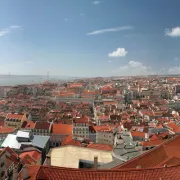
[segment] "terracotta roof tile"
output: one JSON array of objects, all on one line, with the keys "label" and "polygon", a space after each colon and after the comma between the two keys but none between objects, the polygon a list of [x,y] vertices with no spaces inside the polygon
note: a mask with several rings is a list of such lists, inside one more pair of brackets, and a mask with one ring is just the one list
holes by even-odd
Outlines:
[{"label": "terracotta roof tile", "polygon": [[24,115],[25,114],[8,114],[6,118],[9,119],[18,119],[22,120],[22,119]]},{"label": "terracotta roof tile", "polygon": [[[40,168],[40,166],[36,165],[30,165],[32,166],[27,165],[23,166],[28,168],[28,172],[27,170],[28,174],[28,178],[29,176],[28,180],[36,180],[36,176]],[[22,180],[23,178],[23,168],[22,168],[18,176],[18,180]]]},{"label": "terracotta roof tile", "polygon": [[132,137],[144,137],[145,139],[145,133],[144,132],[132,131],[131,133]]},{"label": "terracotta roof tile", "polygon": [[180,165],[180,158],[174,157],[170,157],[168,158],[160,163],[161,164],[159,164],[155,167],[161,167],[165,166],[169,167],[172,166],[176,166]]},{"label": "terracotta roof tile", "polygon": [[67,145],[80,146],[81,148],[82,145],[80,141],[74,140],[72,135],[68,135],[70,136],[65,137],[62,141],[61,145],[63,146]]},{"label": "terracotta roof tile", "polygon": [[180,158],[180,153],[179,155],[180,149],[180,136],[175,136],[175,137],[166,141],[162,144],[151,150],[133,159],[118,166],[113,169],[135,168],[138,166],[141,166],[141,168],[148,168],[155,167],[159,164],[171,157],[173,157]]},{"label": "terracotta roof tile", "polygon": [[3,134],[10,133],[14,132],[15,128],[8,127],[2,126],[0,126],[0,134]]},{"label": "terracotta roof tile", "polygon": [[52,133],[55,134],[70,135],[72,134],[72,125],[70,124],[53,124],[52,127]]},{"label": "terracotta roof tile", "polygon": [[23,164],[26,165],[24,164],[33,165],[37,163],[37,161],[28,154],[27,154],[22,157],[21,158]]},{"label": "terracotta roof tile", "polygon": [[157,146],[163,143],[164,141],[165,140],[156,139],[158,140],[145,141],[141,143],[143,145],[141,146],[148,147],[153,146]]},{"label": "terracotta roof tile", "polygon": [[90,144],[85,147],[95,149],[101,150],[112,151],[113,147],[110,145],[104,144],[100,144],[92,143],[94,144]]},{"label": "terracotta roof tile", "polygon": [[75,123],[88,123],[89,121],[89,119],[87,118],[77,118],[72,121]]},{"label": "terracotta roof tile", "polygon": [[41,157],[41,152],[40,152],[37,150],[31,150],[33,151],[24,152],[20,154],[20,158],[22,158],[26,156],[27,154],[37,161],[39,161],[39,160]]},{"label": "terracotta roof tile", "polygon": [[113,170],[88,170],[72,169],[68,168],[52,167],[41,166],[37,175],[36,178],[38,180],[46,179],[47,180],[65,180],[69,179],[76,180],[97,180],[95,179],[104,180],[110,180],[108,179],[115,180],[153,180],[151,179],[158,180],[168,180],[172,179],[175,180],[179,180],[180,178],[180,166],[162,168],[148,169],[140,169],[120,170],[121,171]]}]

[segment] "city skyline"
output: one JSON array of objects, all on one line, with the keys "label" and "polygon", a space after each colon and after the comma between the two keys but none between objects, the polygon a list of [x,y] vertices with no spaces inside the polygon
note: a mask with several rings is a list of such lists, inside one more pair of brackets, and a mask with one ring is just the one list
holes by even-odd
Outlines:
[{"label": "city skyline", "polygon": [[171,4],[167,0],[151,1],[146,1],[140,0],[136,2],[132,0],[102,0],[98,1],[88,0],[80,1],[82,0],[52,0],[54,1],[42,0],[37,1],[33,0],[29,1],[15,0],[2,0],[0,4],[0,52],[1,56],[0,61],[1,65],[0,68],[1,74],[7,74],[10,72],[15,75],[46,75],[49,70],[50,75],[86,77],[91,76],[113,76],[164,74],[180,74],[180,24],[178,18],[180,14],[178,10],[180,3],[178,0],[174,0]]}]

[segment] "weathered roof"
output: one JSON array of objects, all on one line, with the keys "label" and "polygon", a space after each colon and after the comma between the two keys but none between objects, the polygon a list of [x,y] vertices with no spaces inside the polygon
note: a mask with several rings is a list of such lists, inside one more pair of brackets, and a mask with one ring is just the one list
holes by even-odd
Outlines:
[{"label": "weathered roof", "polygon": [[88,145],[85,147],[89,148],[101,150],[112,151],[113,147],[113,146],[105,144],[104,144],[93,143]]},{"label": "weathered roof", "polygon": [[107,180],[111,179],[112,180],[153,180],[151,179],[158,180],[165,180],[169,179],[178,180],[180,179],[180,166],[168,167],[157,168],[147,169],[139,169],[119,170],[91,170],[83,169],[85,170],[79,169],[73,169],[67,168],[53,167],[41,166],[37,175],[36,178],[38,180],[44,179],[49,180],[60,180],[58,179],[65,180],[69,179],[84,180],[94,180],[96,179]]},{"label": "weathered roof", "polygon": [[38,120],[35,124],[34,129],[38,129],[49,130],[50,128],[50,126],[51,124],[47,122],[38,122]]}]

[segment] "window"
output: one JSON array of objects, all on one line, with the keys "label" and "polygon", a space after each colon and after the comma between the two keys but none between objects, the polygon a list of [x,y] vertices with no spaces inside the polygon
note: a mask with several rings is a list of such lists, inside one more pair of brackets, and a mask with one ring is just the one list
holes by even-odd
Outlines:
[{"label": "window", "polygon": [[4,165],[4,162],[1,162],[0,168],[1,167],[5,166]]},{"label": "window", "polygon": [[1,173],[1,177],[2,177],[6,174],[5,173],[3,170]]}]

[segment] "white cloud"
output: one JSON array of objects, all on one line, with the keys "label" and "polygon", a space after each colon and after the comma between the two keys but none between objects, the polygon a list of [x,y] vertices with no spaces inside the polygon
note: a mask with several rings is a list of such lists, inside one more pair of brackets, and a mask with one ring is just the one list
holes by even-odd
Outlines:
[{"label": "white cloud", "polygon": [[21,29],[21,26],[15,25],[10,26],[11,29]]},{"label": "white cloud", "polygon": [[11,32],[7,29],[2,29],[4,30],[0,30],[0,37],[5,35]]},{"label": "white cloud", "polygon": [[14,25],[7,28],[3,29],[0,29],[0,37],[10,33],[15,30],[23,29],[21,27],[21,26]]},{"label": "white cloud", "polygon": [[171,67],[168,69],[168,73],[171,74],[180,74],[180,66],[174,66],[176,67]]},{"label": "white cloud", "polygon": [[149,75],[154,74],[154,71],[153,73],[151,67],[148,67],[144,65],[140,62],[136,61],[129,61],[127,65],[122,66],[115,70],[113,72],[118,75],[130,76],[133,75]]},{"label": "white cloud", "polygon": [[104,29],[93,31],[89,33],[86,34],[88,35],[96,35],[104,33],[112,32],[116,32],[125,30],[129,30],[133,28],[132,26],[123,26],[119,27],[111,28],[108,29]]},{"label": "white cloud", "polygon": [[111,63],[113,61],[110,60],[107,62]]},{"label": "white cloud", "polygon": [[94,5],[97,5],[101,3],[101,1],[96,0],[92,2]]},{"label": "white cloud", "polygon": [[129,52],[125,50],[127,49],[123,48],[117,48],[116,50],[111,53],[108,54],[109,57],[122,57],[127,56],[125,55]]},{"label": "white cloud", "polygon": [[175,27],[170,30],[171,29],[165,29],[165,34],[166,36],[175,37],[180,37],[180,27]]}]

